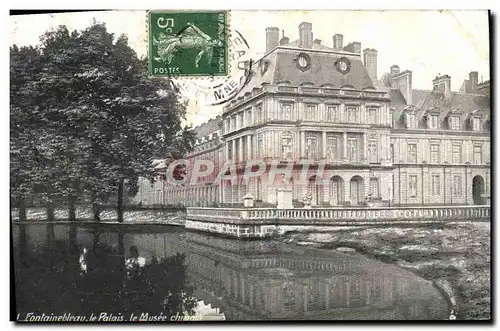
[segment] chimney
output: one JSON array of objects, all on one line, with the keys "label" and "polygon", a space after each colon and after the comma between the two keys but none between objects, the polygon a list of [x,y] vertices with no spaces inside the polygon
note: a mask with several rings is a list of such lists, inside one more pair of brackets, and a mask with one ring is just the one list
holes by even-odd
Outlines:
[{"label": "chimney", "polygon": [[280,41],[279,44],[280,45],[286,45],[290,43],[289,41],[289,37],[287,37],[283,36]]},{"label": "chimney", "polygon": [[450,99],[451,97],[451,77],[448,75],[444,75],[442,76],[436,76],[436,78],[432,81],[433,83],[433,90],[436,91],[443,93],[445,99]]},{"label": "chimney", "polygon": [[490,96],[490,82],[488,79],[488,81],[480,83],[477,87],[477,91],[476,93]]},{"label": "chimney", "polygon": [[321,45],[322,41],[321,39],[314,39],[313,44]]},{"label": "chimney", "polygon": [[390,73],[391,75],[395,75],[400,73],[400,69],[398,65],[392,65],[390,68]]},{"label": "chimney", "polygon": [[279,28],[277,27],[269,27],[267,28],[266,29],[266,53],[272,50],[279,45]]},{"label": "chimney", "polygon": [[412,71],[407,70],[400,72],[399,68],[396,64],[391,67],[391,75],[390,79],[391,81],[391,85],[400,90],[401,93],[405,99],[407,105],[412,105]]},{"label": "chimney", "polygon": [[477,71],[473,71],[469,73],[469,78],[471,89],[470,93],[474,93],[477,91],[478,81],[478,73]]},{"label": "chimney", "polygon": [[361,43],[359,42],[351,42],[346,46],[344,47],[344,51],[350,52],[353,53],[361,54]]},{"label": "chimney", "polygon": [[308,22],[302,22],[299,26],[300,47],[305,48],[311,48],[313,39],[312,32],[312,24]]},{"label": "chimney", "polygon": [[364,64],[369,76],[374,84],[377,80],[377,51],[374,49],[367,48],[363,50],[364,60]]},{"label": "chimney", "polygon": [[341,34],[335,34],[333,37],[333,47],[335,51],[342,51],[343,49],[343,35]]}]

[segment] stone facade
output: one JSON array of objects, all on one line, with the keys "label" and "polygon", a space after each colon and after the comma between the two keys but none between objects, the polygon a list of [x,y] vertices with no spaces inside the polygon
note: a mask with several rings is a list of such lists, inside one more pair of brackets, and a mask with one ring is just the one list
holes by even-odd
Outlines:
[{"label": "stone facade", "polygon": [[[476,94],[451,92],[451,77],[443,75],[432,80],[432,90],[420,90],[412,88],[412,72],[408,70],[401,71],[396,64],[377,81],[377,50],[365,49],[364,64],[361,57],[361,43],[354,42],[342,48],[343,35],[334,35],[332,48],[310,40],[312,25],[303,23],[299,27],[299,39],[291,42],[284,36],[278,44],[273,29],[267,31],[267,53],[251,65],[252,78],[224,108],[222,115],[213,122],[200,127],[200,138],[193,153],[187,156],[187,160],[208,159],[215,163],[215,172],[201,181],[180,186],[166,185],[164,196],[167,204],[181,204],[189,206],[219,204],[242,204],[244,195],[251,194],[257,202],[276,205],[278,188],[291,189],[294,203],[299,204],[309,194],[312,206],[330,206],[334,207],[373,204],[380,206],[399,205],[464,205],[489,203],[491,181],[490,152],[490,104],[489,93]],[[263,160],[267,167],[264,174],[246,181],[239,177],[236,183],[217,179],[220,168],[227,161],[235,162],[238,174],[243,173],[246,161]],[[269,181],[270,167],[277,162],[284,164],[292,163],[291,179],[279,182]],[[302,164],[306,159],[310,165],[306,182],[299,182],[304,168]]]}]

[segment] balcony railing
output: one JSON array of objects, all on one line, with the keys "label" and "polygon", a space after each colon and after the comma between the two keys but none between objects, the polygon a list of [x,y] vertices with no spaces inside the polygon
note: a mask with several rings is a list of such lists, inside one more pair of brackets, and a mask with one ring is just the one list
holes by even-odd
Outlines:
[{"label": "balcony railing", "polygon": [[243,223],[250,224],[254,222],[261,223],[261,222],[272,223],[279,222],[303,224],[314,223],[325,223],[333,225],[338,222],[347,221],[359,222],[368,221],[378,222],[391,221],[414,221],[412,220],[427,221],[467,220],[474,219],[490,219],[490,206],[485,205],[483,206],[460,206],[404,207],[395,207],[349,208],[319,208],[307,209],[303,208],[289,209],[251,208],[246,209],[242,208],[198,208],[196,207],[187,209],[187,218],[194,220],[204,220],[219,223],[223,223],[229,221],[232,223]]},{"label": "balcony railing", "polygon": [[265,85],[260,88],[256,88],[249,92],[230,101],[223,111],[224,113],[244,102],[261,94],[267,92],[275,93],[280,92],[286,93],[307,94],[330,95],[363,98],[377,98],[388,99],[389,95],[387,92],[374,90],[358,90],[344,89],[332,87],[291,86],[287,85]]}]

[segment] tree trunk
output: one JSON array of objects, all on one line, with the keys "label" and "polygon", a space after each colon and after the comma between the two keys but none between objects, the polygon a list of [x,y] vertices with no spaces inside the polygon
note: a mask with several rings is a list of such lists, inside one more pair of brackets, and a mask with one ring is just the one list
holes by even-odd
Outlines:
[{"label": "tree trunk", "polygon": [[123,195],[124,185],[124,181],[125,180],[121,179],[118,186],[117,206],[117,214],[118,222],[123,222]]},{"label": "tree trunk", "polygon": [[100,211],[99,204],[97,200],[97,196],[95,192],[92,192],[91,198],[92,200],[92,204],[93,216],[94,221],[99,222],[100,222]]},{"label": "tree trunk", "polygon": [[94,202],[92,205],[93,211],[94,219],[96,222],[100,222],[100,211],[99,204]]},{"label": "tree trunk", "polygon": [[69,221],[75,221],[76,219],[76,196],[71,194],[70,194],[68,198],[69,216],[68,215]]},{"label": "tree trunk", "polygon": [[27,216],[25,200],[22,198],[19,202],[19,221],[22,222],[23,222],[27,220]]},{"label": "tree trunk", "polygon": [[47,221],[52,222],[55,220],[54,212],[54,208],[53,203],[54,202],[50,201],[47,206]]}]

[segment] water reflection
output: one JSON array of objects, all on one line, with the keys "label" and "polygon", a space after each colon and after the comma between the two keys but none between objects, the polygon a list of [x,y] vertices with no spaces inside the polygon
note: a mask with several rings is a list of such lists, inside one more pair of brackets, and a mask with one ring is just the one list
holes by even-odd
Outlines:
[{"label": "water reflection", "polygon": [[447,304],[431,284],[401,269],[370,260],[358,255],[331,252],[266,241],[240,241],[173,229],[162,232],[151,230],[118,230],[114,228],[103,229],[57,225],[30,225],[16,228],[14,235],[16,250],[16,282],[18,307],[19,311],[76,312],[108,311],[118,314],[132,311],[158,313],[192,312],[197,300],[202,300],[230,320],[318,319],[322,320],[395,319],[442,319],[446,317]]},{"label": "water reflection", "polygon": [[354,320],[363,319],[374,320],[383,319],[439,319],[446,316],[447,305],[431,284],[395,267],[383,265],[360,256],[306,249],[290,245],[260,242],[241,242],[213,237],[207,241],[205,236],[191,233],[187,236],[189,251],[187,255],[188,272],[194,283],[198,284],[195,295],[205,298],[214,305],[220,306],[228,319],[261,320],[284,319]]},{"label": "water reflection", "polygon": [[[124,233],[120,232],[112,234],[116,241],[109,242],[109,233],[100,238],[101,233],[94,230],[70,228],[69,234],[63,228],[58,237],[55,233],[55,225],[48,225],[45,229],[36,225],[37,232],[30,226],[19,227],[19,240],[17,244],[16,279],[16,297],[18,313],[24,315],[29,312],[48,315],[68,313],[74,315],[89,315],[93,313],[99,315],[104,311],[108,317],[116,318],[102,321],[122,321],[132,313],[139,315],[143,313],[173,315],[192,314],[197,300],[192,296],[193,288],[187,283],[185,260],[185,254],[176,254],[147,262],[141,257],[137,247],[129,247],[129,253],[125,255]],[[66,241],[59,238],[61,234],[68,234]],[[35,244],[31,245],[26,238],[31,238]],[[76,230],[81,230],[79,240],[77,235]]]}]

